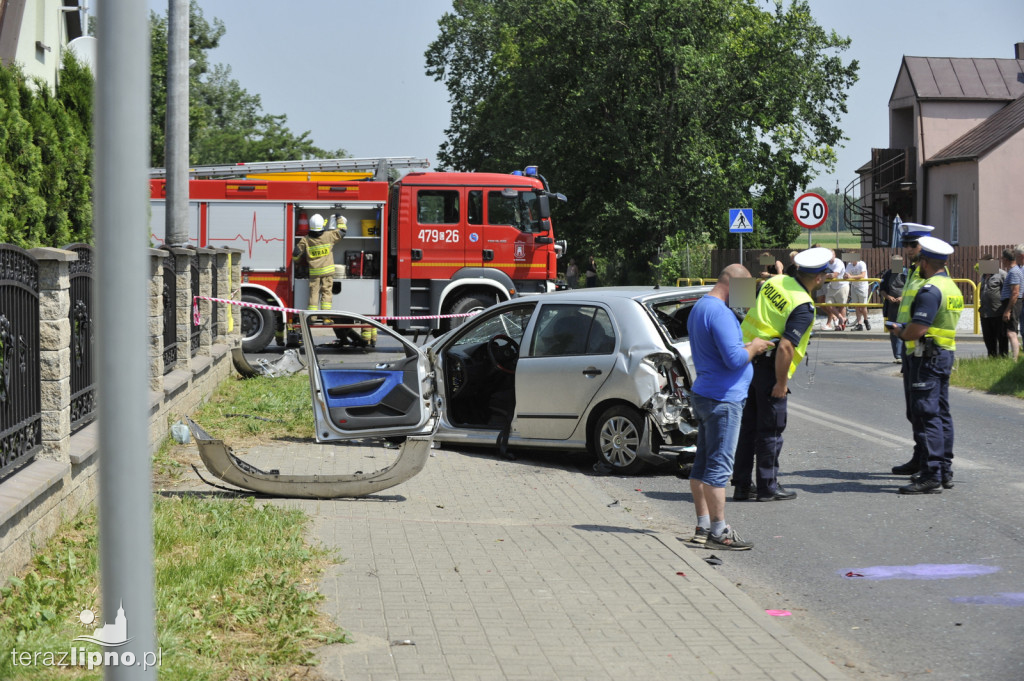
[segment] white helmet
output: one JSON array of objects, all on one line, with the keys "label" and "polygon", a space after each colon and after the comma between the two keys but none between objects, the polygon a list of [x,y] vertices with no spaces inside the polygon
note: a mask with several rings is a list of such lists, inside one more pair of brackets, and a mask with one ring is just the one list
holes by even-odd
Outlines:
[{"label": "white helmet", "polygon": [[324,218],[318,214],[314,214],[309,220],[309,231],[314,232],[318,232],[323,231],[325,222]]}]

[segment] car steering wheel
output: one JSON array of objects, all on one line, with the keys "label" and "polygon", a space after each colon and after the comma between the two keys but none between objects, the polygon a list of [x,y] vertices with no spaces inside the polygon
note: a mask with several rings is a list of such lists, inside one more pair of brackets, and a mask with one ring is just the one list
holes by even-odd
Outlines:
[{"label": "car steering wheel", "polygon": [[487,344],[487,349],[490,360],[497,369],[510,374],[514,374],[520,348],[519,344],[510,337],[504,334],[498,334],[491,338]]}]

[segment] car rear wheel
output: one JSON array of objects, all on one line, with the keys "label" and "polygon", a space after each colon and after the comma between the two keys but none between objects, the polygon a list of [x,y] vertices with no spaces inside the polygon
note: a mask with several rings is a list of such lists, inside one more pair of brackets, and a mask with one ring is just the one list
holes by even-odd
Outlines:
[{"label": "car rear wheel", "polygon": [[646,464],[637,455],[640,446],[643,420],[642,415],[634,408],[624,405],[618,405],[606,409],[595,422],[591,431],[590,448],[600,461],[612,467],[617,474],[636,474],[646,468]]},{"label": "car rear wheel", "polygon": [[[264,349],[274,337],[275,320],[274,313],[269,310],[247,307],[241,307],[242,348],[244,352],[258,352]],[[243,294],[242,301],[246,303],[265,305],[266,301],[259,297],[251,294]]]}]

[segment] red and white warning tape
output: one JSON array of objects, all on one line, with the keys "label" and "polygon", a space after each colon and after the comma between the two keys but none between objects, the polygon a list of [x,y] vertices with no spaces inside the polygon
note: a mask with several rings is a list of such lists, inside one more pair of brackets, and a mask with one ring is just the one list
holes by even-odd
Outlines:
[{"label": "red and white warning tape", "polygon": [[[330,313],[332,310],[303,310],[225,299],[202,296],[194,296],[193,303],[193,316],[195,324],[199,326],[201,318],[197,301],[201,300],[257,309],[263,309],[294,314],[305,312],[313,312]],[[363,315],[368,318],[380,321],[389,320],[418,320],[459,318],[473,316],[478,313],[468,313],[420,316],[385,316]]]}]

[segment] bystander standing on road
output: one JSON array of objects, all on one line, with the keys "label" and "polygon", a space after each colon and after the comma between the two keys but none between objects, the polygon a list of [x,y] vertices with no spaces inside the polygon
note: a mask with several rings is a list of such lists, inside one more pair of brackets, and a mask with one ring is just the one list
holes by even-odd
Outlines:
[{"label": "bystander standing on road", "polygon": [[[867,282],[868,272],[866,263],[862,260],[857,260],[847,263],[845,277],[852,281],[850,285],[850,304],[863,304],[867,302],[869,286]],[[855,322],[854,331],[871,330],[866,307],[855,307]]]},{"label": "bystander standing on road", "polygon": [[1021,269],[1022,279],[1017,302],[1017,314],[1019,322],[1018,337],[1018,341],[1019,345],[1024,344],[1024,304],[1024,275],[1024,243],[1017,245],[1014,250],[1015,260],[1015,264]]},{"label": "bystander standing on road", "polygon": [[[762,264],[759,277],[766,279],[779,274],[783,274],[784,270],[784,266],[780,260],[775,259],[773,264]],[[761,260],[765,260],[772,257],[769,252],[766,251],[761,254]]]},{"label": "bystander standing on road", "polygon": [[[894,262],[890,268],[883,273],[880,278],[879,293],[882,299],[882,313],[885,321],[890,323],[896,322],[902,295],[907,276],[907,269],[901,266],[897,270]],[[902,362],[903,342],[895,334],[890,334],[890,338],[894,362]]]},{"label": "bystander standing on road", "polygon": [[789,258],[789,265],[786,266],[784,270],[784,274],[792,277],[796,277],[797,267],[795,263],[795,258],[799,251],[790,251]]},{"label": "bystander standing on road", "polygon": [[825,300],[828,317],[825,329],[846,330],[846,306],[849,295],[849,284],[842,281],[845,277],[845,266],[841,258],[837,257],[833,249],[828,265],[829,271],[827,277],[828,283],[825,289]]},{"label": "bystander standing on road", "polygon": [[[1017,361],[1019,354],[1018,328],[1021,309],[1020,296],[1024,279],[1024,271],[1016,262],[1017,257],[1012,249],[1004,249],[1002,256],[1002,266],[1006,273],[1001,291],[1001,314],[1008,340],[1009,351],[1013,360]],[[1016,250],[1022,250],[1019,246]]]},{"label": "bystander standing on road", "polygon": [[[934,226],[905,222],[900,227],[902,234],[901,239],[904,261],[907,265],[907,275],[899,305],[896,322],[904,326],[909,323],[911,306],[915,296],[923,281],[919,274],[918,264],[920,253],[919,239],[924,236],[929,236]],[[911,458],[908,462],[895,466],[890,470],[897,475],[913,475],[919,472],[924,465],[926,455],[923,446],[915,440]],[[901,356],[903,385],[905,404],[905,415],[908,421],[913,424],[910,378],[907,359],[908,353],[904,343]]]},{"label": "bystander standing on road", "polygon": [[597,268],[594,256],[591,255],[586,266],[585,273],[585,283],[586,287],[597,287]]},{"label": "bystander standing on road", "polygon": [[[1001,314],[1002,309],[1001,291],[1006,272],[1000,267],[995,273],[982,274],[979,286],[979,305],[980,325],[988,356],[992,357],[1008,355],[1008,340]],[[985,254],[980,260],[987,261],[995,260],[991,254]]]},{"label": "bystander standing on road", "polygon": [[920,443],[925,453],[924,464],[908,485],[899,488],[900,494],[936,494],[953,487],[953,473],[952,469],[954,429],[949,407],[949,379],[954,360],[956,331],[963,306],[963,294],[945,271],[946,261],[955,249],[946,242],[930,236],[922,236],[919,240],[920,253],[918,268],[923,281],[912,301],[909,322],[905,325],[895,324],[890,332],[899,335],[906,345],[908,366],[903,367],[910,378],[914,441]]},{"label": "bystander standing on road", "polygon": [[570,289],[575,289],[579,287],[579,270],[574,258],[570,258],[566,270],[566,276],[567,284]]},{"label": "bystander standing on road", "polygon": [[813,293],[824,283],[831,255],[829,249],[813,248],[796,255],[798,270],[796,278],[785,275],[774,276],[763,284],[741,326],[745,343],[760,338],[775,343],[775,349],[759,356],[753,362],[754,371],[744,408],[733,479],[735,487],[733,500],[780,501],[794,499],[797,493],[785,489],[778,481],[779,459],[787,417],[788,382],[804,357],[814,321]]},{"label": "bystander standing on road", "polygon": [[735,264],[725,268],[712,289],[694,305],[689,315],[687,326],[696,374],[692,392],[694,410],[699,422],[696,455],[690,475],[690,483],[697,519],[693,542],[728,550],[748,550],[754,545],[739,538],[725,520],[726,487],[732,473],[744,406],[753,372],[750,362],[755,357],[774,347],[770,341],[756,337],[745,344],[738,319],[728,305],[731,280],[752,276],[744,266]]}]

